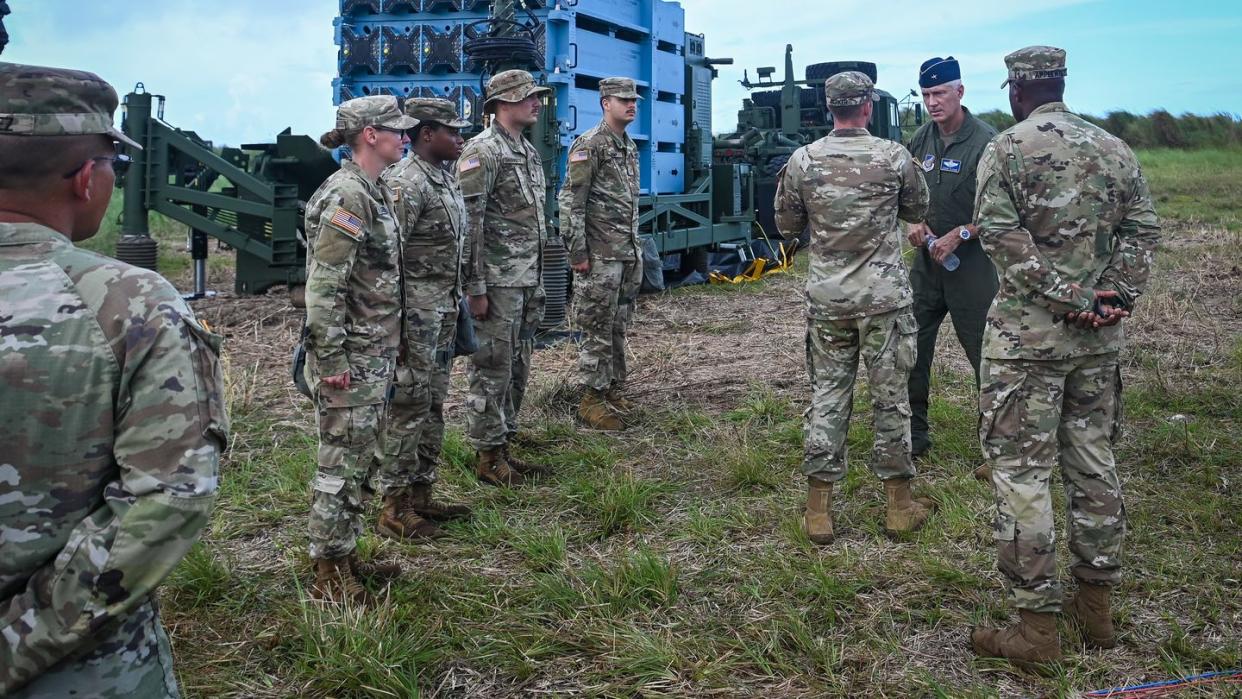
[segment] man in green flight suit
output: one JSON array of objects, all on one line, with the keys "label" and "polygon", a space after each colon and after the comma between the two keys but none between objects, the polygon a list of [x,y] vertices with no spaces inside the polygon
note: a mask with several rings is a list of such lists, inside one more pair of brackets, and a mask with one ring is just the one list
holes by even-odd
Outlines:
[{"label": "man in green flight suit", "polygon": [[[964,92],[958,62],[951,56],[931,58],[921,65],[919,79],[922,96],[931,120],[916,132],[907,147],[922,169],[930,191],[930,208],[926,220],[908,225],[907,238],[916,249],[910,277],[914,293],[914,314],[919,326],[916,364],[909,377],[912,451],[915,458],[931,449],[928,418],[930,372],[939,330],[947,312],[951,317],[955,332],[975,373],[977,391],[981,351],[986,316],[998,286],[995,269],[979,243],[973,217],[977,163],[985,147],[997,131],[971,114],[961,103]],[[952,271],[944,264],[951,254],[960,262]]]}]

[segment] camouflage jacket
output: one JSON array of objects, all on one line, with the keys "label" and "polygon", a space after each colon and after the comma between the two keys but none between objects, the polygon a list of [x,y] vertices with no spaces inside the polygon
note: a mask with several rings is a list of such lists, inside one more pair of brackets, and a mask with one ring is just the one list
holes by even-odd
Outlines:
[{"label": "camouflage jacket", "polygon": [[1000,275],[1000,288],[988,314],[983,356],[994,358],[1058,359],[1116,351],[1123,339],[1125,321],[1108,329],[1082,330],[1059,321],[1067,312],[1091,310],[1094,303],[1094,288],[1117,290],[1127,306],[1132,306],[1146,282],[1160,230],[1147,185],[1133,152],[1120,140],[1068,111],[1063,103],[1049,103],[1033,111],[1028,118],[999,135],[987,148],[979,164],[976,208],[980,239]]},{"label": "camouflage jacket", "polygon": [[617,134],[603,122],[575,139],[569,151],[566,181],[559,195],[561,234],[565,240],[571,263],[580,263],[592,258],[603,260],[636,261],[640,256],[637,232],[638,224],[639,174],[637,147],[628,134]]},{"label": "camouflage jacket", "polygon": [[906,266],[901,256],[903,235],[897,220],[920,221],[926,214],[929,203],[928,187],[908,151],[899,144],[871,136],[864,128],[835,129],[831,134],[795,151],[779,175],[775,203],[776,224],[784,238],[795,238],[810,226],[810,265],[807,286],[808,316],[819,319],[846,319],[882,313],[909,305],[913,300]]},{"label": "camouflage jacket", "polygon": [[[307,371],[308,382],[324,407],[350,407],[384,402],[395,367],[396,350],[400,339],[401,308],[400,237],[395,211],[397,197],[381,182],[373,182],[353,161],[344,160],[340,169],[326,180],[308,202],[305,221],[308,248],[306,289]],[[321,377],[337,375],[350,371],[350,387],[344,390],[318,384]]]},{"label": "camouflage jacket", "polygon": [[543,245],[546,239],[545,205],[546,187],[541,158],[533,146],[521,135],[511,135],[494,120],[492,125],[467,143],[457,164],[460,187],[466,205],[467,217],[465,255],[465,293],[472,295],[485,294],[488,286],[517,287],[540,286]]},{"label": "camouflage jacket", "polygon": [[65,658],[88,649],[101,629],[140,608],[191,547],[207,523],[217,488],[219,456],[226,445],[228,426],[218,354],[220,339],[200,325],[175,289],[158,275],[73,246],[65,236],[38,223],[0,224],[0,432],[4,439],[0,472],[0,696],[9,694]]},{"label": "camouflage jacket", "polygon": [[453,174],[412,154],[384,172],[384,181],[395,191],[399,191],[398,218],[403,233],[403,285],[407,307],[448,312],[455,309],[461,294],[461,269],[465,219],[464,203]]}]

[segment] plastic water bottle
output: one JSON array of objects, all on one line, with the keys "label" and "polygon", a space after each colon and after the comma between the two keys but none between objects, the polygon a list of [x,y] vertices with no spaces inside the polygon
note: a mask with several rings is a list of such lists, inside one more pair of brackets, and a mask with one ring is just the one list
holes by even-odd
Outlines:
[{"label": "plastic water bottle", "polygon": [[[941,264],[946,270],[951,272],[956,270],[960,264],[959,258],[954,253],[949,253]],[[933,234],[926,236],[926,246],[930,255],[934,243],[937,239]]]}]

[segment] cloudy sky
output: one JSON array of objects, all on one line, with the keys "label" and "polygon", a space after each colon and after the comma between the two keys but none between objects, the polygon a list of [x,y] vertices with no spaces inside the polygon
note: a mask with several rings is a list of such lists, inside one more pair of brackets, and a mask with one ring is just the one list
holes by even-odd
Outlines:
[{"label": "cloudy sky", "polygon": [[[1003,55],[1014,48],[1037,43],[1057,45],[1068,50],[1070,79],[1067,99],[1073,109],[1097,114],[1119,108],[1143,112],[1162,107],[1174,112],[1242,112],[1242,54],[1237,47],[1242,24],[1242,0],[1026,0],[954,0],[940,3],[896,0],[683,0],[688,31],[705,33],[709,55],[735,58],[735,65],[722,67],[716,86],[715,130],[732,125],[745,90],[738,85],[744,67],[777,66],[779,78],[785,43],[793,43],[798,73],[804,64],[832,60],[870,60],[879,64],[879,86],[897,95],[916,87],[917,67],[927,57],[952,54],[962,62],[969,106],[978,110],[1005,107]],[[4,60],[91,69],[112,82],[122,94],[141,80],[150,91],[168,96],[167,120],[219,143],[267,142],[286,127],[317,136],[332,122],[331,81],[337,68],[332,23],[339,4],[334,0],[8,0],[14,12],[5,22],[13,38]]]}]

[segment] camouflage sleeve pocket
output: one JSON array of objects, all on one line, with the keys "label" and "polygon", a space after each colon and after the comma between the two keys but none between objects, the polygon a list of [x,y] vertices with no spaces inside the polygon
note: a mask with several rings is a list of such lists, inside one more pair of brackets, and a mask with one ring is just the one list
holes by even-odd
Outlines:
[{"label": "camouflage sleeve pocket", "polygon": [[219,357],[223,340],[221,336],[209,331],[193,318],[185,317],[184,321],[189,333],[194,371],[197,384],[199,411],[204,430],[204,436],[216,440],[218,449],[222,451],[228,446],[229,421],[225,401],[223,376]]}]

